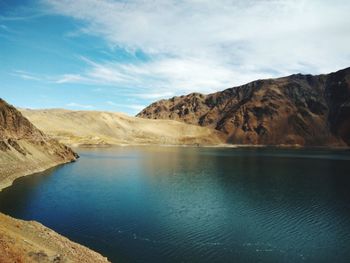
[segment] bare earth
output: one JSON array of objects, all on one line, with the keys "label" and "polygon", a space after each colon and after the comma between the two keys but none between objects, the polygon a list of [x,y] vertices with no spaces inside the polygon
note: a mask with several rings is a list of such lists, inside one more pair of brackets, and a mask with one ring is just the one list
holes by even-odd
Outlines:
[{"label": "bare earth", "polygon": [[55,138],[65,144],[73,146],[96,145],[131,145],[150,144],[183,145],[216,145],[224,143],[226,137],[220,132],[209,128],[186,124],[177,121],[169,120],[148,120],[141,118],[133,117],[120,113],[103,112],[93,111],[73,111],[60,109],[40,110],[34,110],[22,109],[21,112],[25,116],[36,126],[47,134]]},{"label": "bare earth", "polygon": [[39,223],[32,221],[26,221],[18,220],[2,214],[0,214],[0,263],[12,263],[16,262],[20,263],[39,262],[53,262],[57,263],[62,262],[108,262],[108,260],[97,253],[85,247],[73,242],[49,229]]},{"label": "bare earth", "polygon": [[4,101],[0,99],[0,190],[5,187],[9,186],[16,178],[37,172],[42,171],[54,166],[64,163],[75,161],[78,156],[70,148],[60,143],[56,140],[48,136],[38,129],[15,108]]},{"label": "bare earth", "polygon": [[23,141],[19,140],[18,145],[23,149],[29,152],[25,155],[24,155],[12,149],[4,152],[0,152],[0,191],[4,188],[10,186],[14,180],[20,177],[38,172],[40,172],[63,163],[71,162],[74,159],[66,158],[68,159],[63,159],[54,154],[50,154],[46,151],[44,151],[43,146],[34,145],[24,140]]}]

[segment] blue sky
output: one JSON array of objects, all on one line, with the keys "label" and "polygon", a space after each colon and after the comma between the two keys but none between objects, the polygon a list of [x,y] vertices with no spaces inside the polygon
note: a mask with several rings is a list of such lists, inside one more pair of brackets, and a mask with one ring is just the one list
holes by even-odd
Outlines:
[{"label": "blue sky", "polygon": [[345,0],[326,1],[318,0],[219,0],[215,1],[203,0],[174,1],[113,0],[0,0],[0,96],[17,107],[38,108],[59,108],[118,111],[134,114],[153,101],[192,92],[210,93],[261,78],[277,77],[295,73],[326,73],[350,66],[350,2]]}]

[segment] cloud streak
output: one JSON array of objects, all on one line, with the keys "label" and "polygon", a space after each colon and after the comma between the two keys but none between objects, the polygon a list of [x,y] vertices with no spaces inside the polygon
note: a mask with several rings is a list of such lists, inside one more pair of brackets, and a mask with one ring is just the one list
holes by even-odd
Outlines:
[{"label": "cloud streak", "polygon": [[116,103],[111,101],[107,101],[106,104],[108,104],[110,106],[116,107],[124,109],[127,108],[125,109],[130,109],[138,112],[142,110],[144,107],[145,109],[145,105],[135,104],[126,104]]},{"label": "cloud streak", "polygon": [[27,80],[38,81],[42,81],[43,79],[39,76],[35,74],[25,71],[21,70],[14,70],[10,75],[21,78],[22,79]]},{"label": "cloud streak", "polygon": [[[229,87],[233,81],[241,83],[247,82],[252,75],[236,74],[238,73],[228,69],[223,65],[214,61],[192,58],[179,58],[163,57],[151,61],[134,63],[111,61],[100,63],[84,58],[87,63],[87,69],[80,74],[66,74],[56,77],[55,83],[59,84],[76,83],[85,84],[106,85],[113,86],[120,89],[126,89],[130,91],[134,91],[133,97],[144,99],[155,99],[167,97],[182,93],[195,92],[213,92],[224,87]],[[260,78],[269,77],[269,74],[256,72],[252,74],[254,78]]]},{"label": "cloud streak", "polygon": [[110,47],[121,47],[130,52],[140,50],[149,56],[149,60],[130,63],[113,60],[97,62],[84,58],[88,68],[79,74],[73,75],[68,73],[56,83],[86,82],[128,87],[137,89],[140,97],[155,99],[160,93],[165,96],[193,91],[210,92],[241,84],[258,78],[275,77],[298,72],[309,73],[327,73],[350,65],[350,2],[345,0],[326,1],[318,0],[292,0],[234,1],[224,0],[154,1],[132,0],[128,1],[94,0],[43,0],[44,5],[53,13],[71,17],[84,22],[81,32],[104,38]]},{"label": "cloud streak", "polygon": [[94,109],[94,106],[90,105],[81,104],[73,102],[66,104],[67,107],[76,108],[89,109]]}]

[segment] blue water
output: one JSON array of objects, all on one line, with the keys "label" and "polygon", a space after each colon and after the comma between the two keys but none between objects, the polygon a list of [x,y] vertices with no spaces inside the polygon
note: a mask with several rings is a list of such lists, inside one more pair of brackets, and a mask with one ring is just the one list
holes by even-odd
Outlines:
[{"label": "blue water", "polygon": [[237,149],[166,147],[117,147],[108,149],[77,149],[81,157],[78,162],[61,166],[45,172],[19,179],[13,186],[0,192],[0,211],[18,218],[36,220],[64,235],[101,253],[114,262],[315,262],[350,262],[350,152],[345,150]]}]

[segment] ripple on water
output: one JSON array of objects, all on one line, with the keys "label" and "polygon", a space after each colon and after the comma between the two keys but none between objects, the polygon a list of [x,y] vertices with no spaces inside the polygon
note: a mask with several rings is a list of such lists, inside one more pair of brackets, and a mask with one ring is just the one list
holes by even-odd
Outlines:
[{"label": "ripple on water", "polygon": [[347,262],[350,257],[350,192],[350,179],[349,152],[317,150],[249,149],[171,148],[149,149],[133,147],[129,148],[82,150],[79,154],[83,157],[76,163],[53,169],[50,173],[22,178],[12,187],[0,193],[0,210],[16,217],[38,220],[65,235],[100,252],[116,262],[233,262],[277,262]]}]

